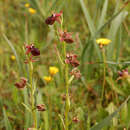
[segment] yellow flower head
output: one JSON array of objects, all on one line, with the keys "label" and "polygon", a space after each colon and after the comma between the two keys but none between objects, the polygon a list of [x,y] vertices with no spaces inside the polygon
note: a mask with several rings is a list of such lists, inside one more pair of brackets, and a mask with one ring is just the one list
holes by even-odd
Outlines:
[{"label": "yellow flower head", "polygon": [[11,60],[15,61],[16,59],[17,58],[13,55],[11,55]]},{"label": "yellow flower head", "polygon": [[52,79],[52,77],[50,76],[44,76],[43,78],[48,84]]},{"label": "yellow flower head", "polygon": [[32,8],[29,8],[28,10],[30,14],[35,14],[36,12],[36,10]]},{"label": "yellow flower head", "polygon": [[52,66],[50,67],[49,68],[49,72],[51,75],[55,75],[58,71],[59,73],[59,69],[56,67]]},{"label": "yellow flower head", "polygon": [[30,7],[30,5],[31,4],[27,3],[24,5],[26,8]]},{"label": "yellow flower head", "polygon": [[101,39],[97,39],[96,42],[97,44],[104,45],[108,45],[111,41],[111,40],[104,38],[99,38]]}]

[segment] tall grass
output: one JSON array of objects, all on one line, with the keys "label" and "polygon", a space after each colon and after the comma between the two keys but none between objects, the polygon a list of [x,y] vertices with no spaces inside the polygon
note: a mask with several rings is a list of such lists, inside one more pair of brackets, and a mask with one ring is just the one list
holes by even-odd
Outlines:
[{"label": "tall grass", "polygon": [[[115,130],[130,129],[130,74],[125,77],[119,77],[118,72],[126,69],[130,72],[129,63],[130,65],[129,28],[129,0],[92,0],[65,0],[54,1],[44,0],[32,0],[28,1],[20,0],[6,0],[4,1],[0,1],[0,35],[1,33],[0,42],[0,111],[0,129],[13,130],[21,130],[31,128],[33,127],[32,112],[33,107],[38,104],[46,104],[46,111],[43,112],[35,111],[37,123],[37,130],[60,130],[64,129],[69,130],[107,130],[111,129]],[[69,32],[73,32],[73,39],[75,40],[74,44],[66,45],[66,51],[75,53],[81,57],[77,57],[80,62],[80,70],[82,75],[80,79],[74,80],[66,88],[70,92],[66,94],[71,105],[65,110],[66,103],[63,99],[63,95],[66,93],[65,88],[69,81],[67,77],[65,80],[65,74],[70,77],[69,73],[72,68],[66,66],[66,72],[63,63],[64,65],[65,54],[62,54],[63,47],[59,40],[56,29],[61,27],[59,23],[52,26],[47,26],[45,23],[45,19],[53,13],[55,12],[59,13],[62,9],[63,12],[64,20],[63,28]],[[34,101],[31,109],[30,91],[28,87],[24,88],[24,90],[18,90],[14,85],[17,80],[21,77],[25,77],[29,79],[29,67],[24,64],[25,56],[24,43],[31,44],[29,43],[34,43],[36,47],[40,49],[41,53],[39,61],[33,64],[33,78],[32,85],[35,89],[35,92],[32,97]],[[103,72],[104,63],[101,51],[99,47],[96,43],[96,38],[109,38],[112,42],[106,47],[105,78],[103,79],[104,71]],[[59,72],[55,75],[54,79],[51,83],[47,84],[43,78],[44,76],[49,75],[49,66],[58,66]],[[32,15],[28,12],[28,9],[24,7],[25,2],[28,2],[32,8],[36,9],[36,14]],[[101,104],[102,86],[102,81],[105,80],[105,84],[102,103]],[[74,117],[78,118],[77,122],[72,121]],[[16,60],[11,59],[11,55],[15,56]]]}]

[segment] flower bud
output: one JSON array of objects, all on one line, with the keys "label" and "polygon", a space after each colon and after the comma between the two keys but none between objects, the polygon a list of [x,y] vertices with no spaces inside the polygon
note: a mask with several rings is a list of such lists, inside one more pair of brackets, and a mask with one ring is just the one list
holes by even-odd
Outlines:
[{"label": "flower bud", "polygon": [[38,111],[45,111],[46,109],[44,104],[40,104],[36,106]]}]

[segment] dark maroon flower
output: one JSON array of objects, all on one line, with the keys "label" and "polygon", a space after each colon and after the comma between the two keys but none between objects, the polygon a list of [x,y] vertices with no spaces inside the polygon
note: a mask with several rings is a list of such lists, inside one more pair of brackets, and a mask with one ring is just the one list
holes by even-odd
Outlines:
[{"label": "dark maroon flower", "polygon": [[79,79],[81,76],[80,70],[76,68],[74,68],[70,73],[72,76],[73,74],[75,78]]},{"label": "dark maroon flower", "polygon": [[60,30],[59,29],[60,37],[60,41],[65,41],[67,43],[73,43],[74,41],[72,38],[72,34],[73,33],[69,32],[64,31],[64,32]]},{"label": "dark maroon flower", "polygon": [[127,68],[121,71],[118,71],[118,75],[121,76],[128,76],[129,75],[128,70]]},{"label": "dark maroon flower", "polygon": [[44,104],[40,104],[36,106],[38,111],[45,111],[46,109]]},{"label": "dark maroon flower", "polygon": [[67,53],[65,61],[66,64],[70,64],[74,67],[80,66],[79,65],[79,61],[77,59],[77,55],[76,54],[68,53]]},{"label": "dark maroon flower", "polygon": [[26,78],[22,77],[20,78],[20,82],[16,82],[15,85],[18,89],[22,89],[26,86],[27,80]]},{"label": "dark maroon flower", "polygon": [[31,49],[31,54],[34,56],[39,56],[40,54],[40,52],[38,48],[35,48],[34,45]]},{"label": "dark maroon flower", "polygon": [[25,45],[26,51],[27,56],[30,52],[32,55],[33,56],[39,56],[40,54],[40,52],[38,48],[34,48],[36,47],[32,44],[28,45]]},{"label": "dark maroon flower", "polygon": [[76,123],[78,123],[80,121],[77,117],[73,117],[72,121]]},{"label": "dark maroon flower", "polygon": [[53,14],[45,20],[45,23],[49,25],[53,25],[55,21],[58,21],[56,22],[61,23],[61,21],[60,17],[62,14],[62,12],[58,13],[55,13]]},{"label": "dark maroon flower", "polygon": [[118,75],[121,77],[128,77],[129,73],[127,68],[121,71],[118,71]]},{"label": "dark maroon flower", "polygon": [[129,73],[127,68],[121,71],[118,71],[119,78],[118,76],[117,81],[121,79],[128,78],[130,74]]},{"label": "dark maroon flower", "polygon": [[118,74],[120,77],[123,76],[123,72],[119,71],[118,70]]}]

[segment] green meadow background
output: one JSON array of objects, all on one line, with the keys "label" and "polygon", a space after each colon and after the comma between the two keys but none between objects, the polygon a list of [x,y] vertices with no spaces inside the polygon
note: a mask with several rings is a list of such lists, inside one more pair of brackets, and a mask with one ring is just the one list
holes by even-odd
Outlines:
[{"label": "green meadow background", "polygon": [[[20,77],[29,77],[29,73],[27,65],[23,63],[25,59],[24,47],[24,43],[34,43],[36,47],[40,49],[41,54],[38,62],[34,63],[34,74],[36,89],[35,99],[37,104],[45,103],[47,110],[44,112],[37,112],[38,126],[39,130],[64,130],[59,114],[63,116],[64,114],[65,103],[62,99],[62,95],[65,94],[64,77],[64,73],[62,73],[62,66],[58,60],[55,45],[60,49],[60,43],[55,32],[55,28],[61,26],[57,23],[52,26],[45,25],[45,19],[53,13],[63,11],[63,20],[64,18],[63,28],[69,32],[73,32],[73,39],[76,41],[72,44],[67,46],[67,51],[76,53],[80,62],[79,68],[82,74],[81,78],[77,80],[75,79],[69,87],[71,99],[71,106],[69,114],[70,123],[69,130],[130,130],[130,75],[126,78],[122,79],[117,82],[118,72],[128,67],[129,74],[130,72],[130,0],[0,0],[0,130],[26,130],[32,127],[32,120],[31,113],[21,104],[23,103],[29,106],[29,95],[28,88],[24,88],[24,90],[19,90],[14,86],[15,82],[19,80]],[[100,105],[103,77],[103,60],[101,51],[96,43],[96,38],[107,38],[112,41],[106,48],[105,46],[106,52],[107,65],[106,72],[106,78],[105,93],[102,106]],[[42,77],[48,75],[48,70],[49,66],[54,66],[58,67],[59,71],[55,76],[55,81],[47,85]],[[24,4],[29,3],[31,7],[36,10],[36,14],[30,14]],[[72,118],[76,116],[80,121],[77,123],[73,122]],[[10,57],[15,56],[15,61]]]}]

